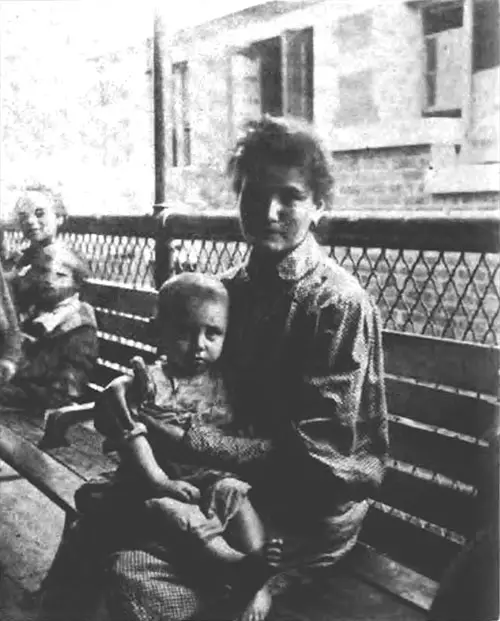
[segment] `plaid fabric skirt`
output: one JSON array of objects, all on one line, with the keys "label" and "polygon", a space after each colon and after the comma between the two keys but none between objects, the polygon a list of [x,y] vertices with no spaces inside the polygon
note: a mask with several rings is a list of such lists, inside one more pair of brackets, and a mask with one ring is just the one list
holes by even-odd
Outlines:
[{"label": "plaid fabric skirt", "polygon": [[[230,588],[218,580],[209,569],[196,564],[195,558],[177,557],[172,550],[170,555],[152,551],[128,549],[120,551],[112,555],[108,569],[107,603],[113,621],[186,621],[190,620],[207,621],[211,619],[219,621],[234,621],[243,610],[247,603],[232,600]],[[284,538],[283,567],[272,583],[270,589],[277,593],[301,573],[331,566],[341,559],[355,545],[362,521],[368,509],[367,501],[346,503],[337,514],[319,522],[305,534],[276,526],[271,518],[265,519],[268,536],[279,536]]]},{"label": "plaid fabric skirt", "polygon": [[[218,573],[200,550],[199,541],[194,544],[193,532],[188,529],[160,542],[144,525],[144,512],[137,510],[141,503],[130,504],[128,508],[112,501],[108,511],[90,511],[67,531],[45,583],[44,603],[40,621],[89,621],[93,617],[84,616],[83,610],[97,597],[104,597],[112,621],[234,621],[246,604],[231,598],[231,584]],[[368,509],[368,503],[350,501],[338,506],[335,514],[303,524],[293,524],[293,506],[279,516],[267,514],[260,506],[255,507],[264,522],[267,537],[281,537],[284,541],[282,571],[274,580],[277,591],[298,575],[335,564],[354,546],[364,517]],[[231,497],[230,486],[225,490],[226,500],[213,507],[222,532],[234,511],[238,496]]]}]

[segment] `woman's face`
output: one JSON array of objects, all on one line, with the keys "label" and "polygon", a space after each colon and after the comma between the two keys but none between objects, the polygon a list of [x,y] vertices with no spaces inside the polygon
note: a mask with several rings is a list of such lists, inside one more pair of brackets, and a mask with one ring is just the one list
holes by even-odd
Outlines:
[{"label": "woman's face", "polygon": [[242,181],[241,191],[238,200],[243,233],[248,242],[260,251],[275,255],[285,255],[299,245],[309,230],[312,221],[319,211],[313,201],[312,193],[300,168],[277,165],[268,165],[259,170],[258,174],[245,176]]}]

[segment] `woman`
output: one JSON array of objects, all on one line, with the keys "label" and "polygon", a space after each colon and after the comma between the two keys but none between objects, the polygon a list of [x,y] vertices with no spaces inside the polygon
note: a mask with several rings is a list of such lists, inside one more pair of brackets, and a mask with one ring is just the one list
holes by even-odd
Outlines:
[{"label": "woman", "polygon": [[[225,354],[225,378],[240,433],[233,435],[195,423],[188,428],[168,427],[171,439],[185,459],[238,474],[253,483],[253,501],[271,533],[284,539],[284,565],[315,568],[332,565],[354,546],[368,507],[367,499],[383,479],[388,446],[381,335],[378,313],[369,297],[356,280],[321,251],[311,232],[320,215],[330,207],[333,184],[329,155],[309,127],[292,121],[267,117],[249,124],[230,160],[229,168],[238,202],[243,232],[252,248],[248,262],[225,277],[231,304]],[[130,546],[109,557],[107,592],[108,605],[115,621],[157,619],[176,621],[194,618],[208,619],[207,611],[221,593],[207,576],[193,576],[184,571],[181,560],[163,550],[156,554]],[[222,612],[213,617],[223,619]]]}]

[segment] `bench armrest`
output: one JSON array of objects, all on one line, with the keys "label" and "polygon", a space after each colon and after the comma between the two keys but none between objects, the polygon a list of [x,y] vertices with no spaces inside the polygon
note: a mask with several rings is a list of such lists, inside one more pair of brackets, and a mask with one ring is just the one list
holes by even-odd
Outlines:
[{"label": "bench armrest", "polygon": [[39,442],[38,446],[43,449],[55,448],[69,445],[68,441],[66,437],[67,430],[72,426],[80,422],[91,420],[93,417],[94,401],[80,404],[73,404],[59,408],[46,410],[45,413],[45,430],[43,438]]}]

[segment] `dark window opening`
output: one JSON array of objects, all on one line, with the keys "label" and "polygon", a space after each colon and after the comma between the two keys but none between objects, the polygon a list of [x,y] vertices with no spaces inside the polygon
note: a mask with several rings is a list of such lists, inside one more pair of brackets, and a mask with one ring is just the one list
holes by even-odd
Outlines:
[{"label": "dark window opening", "polygon": [[275,37],[270,39],[257,42],[252,47],[252,53],[255,53],[260,59],[261,112],[279,116],[283,114],[282,93],[282,60],[281,37]]},{"label": "dark window opening", "polygon": [[425,91],[424,116],[461,117],[462,96],[464,77],[464,65],[462,60],[463,50],[463,8],[461,3],[453,2],[443,2],[436,6],[427,7],[423,12],[423,24],[425,47],[425,72],[424,81]]},{"label": "dark window opening", "polygon": [[484,0],[474,5],[474,25],[473,48],[473,72],[492,68],[500,64],[500,21],[499,4],[498,0]]}]

